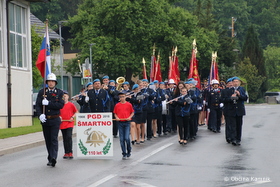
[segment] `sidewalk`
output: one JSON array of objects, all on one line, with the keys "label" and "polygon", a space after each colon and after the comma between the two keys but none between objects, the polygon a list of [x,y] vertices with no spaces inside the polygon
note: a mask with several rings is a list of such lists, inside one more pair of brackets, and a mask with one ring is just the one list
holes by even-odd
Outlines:
[{"label": "sidewalk", "polygon": [[[43,134],[43,132],[35,132],[37,133],[33,133],[19,136],[15,137],[8,138],[4,139],[0,139],[0,156],[7,154],[11,154],[12,153],[30,148],[37,146],[43,145],[45,144]],[[73,133],[73,137],[77,136],[76,135],[76,128],[74,125]],[[59,140],[62,140],[62,135],[60,130],[59,133]]]}]

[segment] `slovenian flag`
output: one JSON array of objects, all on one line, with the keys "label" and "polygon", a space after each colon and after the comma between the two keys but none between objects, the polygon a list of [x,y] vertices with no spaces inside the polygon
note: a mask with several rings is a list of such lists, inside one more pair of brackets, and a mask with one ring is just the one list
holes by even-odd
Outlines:
[{"label": "slovenian flag", "polygon": [[46,76],[51,73],[51,68],[50,51],[50,46],[49,37],[48,28],[48,24],[46,24],[46,30],[45,32],[43,41],[38,56],[36,63],[36,65],[40,72],[42,77],[45,78],[45,76]]}]

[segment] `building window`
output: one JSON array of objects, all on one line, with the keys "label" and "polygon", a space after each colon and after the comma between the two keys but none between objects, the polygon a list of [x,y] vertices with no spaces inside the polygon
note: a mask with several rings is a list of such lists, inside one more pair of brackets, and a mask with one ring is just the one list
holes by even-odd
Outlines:
[{"label": "building window", "polygon": [[14,67],[25,69],[27,69],[27,57],[26,50],[27,46],[26,31],[26,16],[27,12],[26,8],[20,6],[15,4],[10,3],[9,6],[9,14],[10,38],[9,36],[10,42],[10,54],[11,66]]}]

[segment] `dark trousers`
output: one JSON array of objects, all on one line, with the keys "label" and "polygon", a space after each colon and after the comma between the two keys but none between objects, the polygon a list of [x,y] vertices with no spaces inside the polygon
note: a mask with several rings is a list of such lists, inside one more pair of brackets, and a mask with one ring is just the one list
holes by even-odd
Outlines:
[{"label": "dark trousers", "polygon": [[219,107],[218,109],[210,108],[210,112],[208,126],[210,126],[211,129],[215,131],[220,131],[221,123],[222,111]]},{"label": "dark trousers", "polygon": [[188,139],[189,125],[190,117],[188,116],[176,116],[176,120],[178,124],[178,127],[180,140],[186,140]]},{"label": "dark trousers", "polygon": [[67,128],[65,129],[61,129],[62,134],[63,138],[63,142],[64,148],[65,153],[73,153],[72,146],[72,136],[73,128]]},{"label": "dark trousers", "polygon": [[189,122],[190,120],[189,125],[189,138],[194,138],[196,135],[196,129],[195,125],[196,117],[196,113],[192,113],[191,115],[190,113],[190,117]]},{"label": "dark trousers", "polygon": [[225,129],[225,136],[226,140],[231,141],[231,135],[230,132],[231,134],[232,123],[231,125],[232,121],[233,120],[229,120],[229,116],[225,115],[224,114],[225,120],[225,124],[226,122]]},{"label": "dark trousers", "polygon": [[146,130],[147,134],[147,138],[150,138],[148,139],[152,138],[152,134],[153,136],[152,131],[152,121],[154,113],[147,113],[147,125]]},{"label": "dark trousers", "polygon": [[161,132],[164,131],[163,128],[162,115],[162,111],[157,111],[156,117],[157,121],[157,132],[159,135],[163,133]]},{"label": "dark trousers", "polygon": [[227,118],[232,121],[231,126],[231,140],[233,141],[240,142],[241,140],[242,130],[243,116],[230,116]]},{"label": "dark trousers", "polygon": [[45,140],[46,147],[48,152],[48,159],[50,162],[53,158],[56,159],[57,159],[58,149],[58,136],[61,120],[60,118],[56,118],[54,119],[47,119],[47,121],[42,125],[43,133]]},{"label": "dark trousers", "polygon": [[167,117],[167,131],[173,131],[171,130],[175,131],[177,130],[177,126],[175,113],[175,109],[169,109],[169,115]]},{"label": "dark trousers", "polygon": [[167,115],[162,115],[162,121],[163,133],[167,132]]}]

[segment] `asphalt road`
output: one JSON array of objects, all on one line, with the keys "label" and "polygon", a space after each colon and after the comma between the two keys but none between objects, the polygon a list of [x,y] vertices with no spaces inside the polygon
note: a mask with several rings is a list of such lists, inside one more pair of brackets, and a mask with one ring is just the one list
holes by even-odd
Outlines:
[{"label": "asphalt road", "polygon": [[[62,159],[63,153],[62,141],[60,143],[58,163],[54,168],[46,166],[46,151],[45,146],[36,147],[16,153],[5,155],[0,157],[0,186],[7,186],[11,187],[15,186],[31,186],[50,187],[79,186],[83,187],[92,186],[146,186],[150,187],[155,186],[159,187],[182,186],[216,187],[221,186],[278,186],[280,183],[279,175],[280,171],[279,150],[280,115],[279,111],[280,105],[247,105],[246,110],[247,114],[244,118],[243,133],[241,146],[235,146],[226,143],[224,135],[224,127],[222,127],[222,133],[215,133],[208,131],[206,126],[199,127],[198,138],[184,146],[178,144],[178,136],[171,134],[148,141],[143,144],[133,146],[132,155],[129,160],[122,160],[122,157],[118,139],[114,139],[114,158],[105,160],[99,159],[78,159],[68,160]],[[78,148],[74,144],[74,152]]]}]

